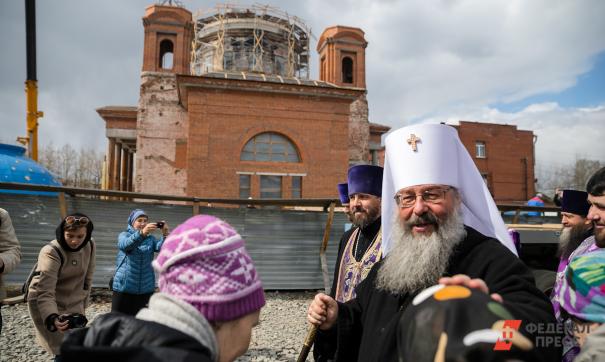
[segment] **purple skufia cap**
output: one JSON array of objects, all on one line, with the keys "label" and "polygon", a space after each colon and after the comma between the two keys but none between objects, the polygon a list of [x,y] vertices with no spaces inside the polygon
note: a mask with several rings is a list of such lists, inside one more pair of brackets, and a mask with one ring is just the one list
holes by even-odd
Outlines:
[{"label": "purple skufia cap", "polygon": [[561,208],[561,212],[567,212],[585,217],[587,216],[590,206],[587,200],[588,196],[588,192],[573,190],[563,190],[563,194]]},{"label": "purple skufia cap", "polygon": [[341,204],[346,205],[344,204],[349,204],[348,184],[346,183],[339,183],[337,186],[341,203]]},{"label": "purple skufia cap", "polygon": [[350,168],[348,172],[348,194],[351,195],[358,193],[370,194],[381,198],[382,188],[383,168],[379,166],[367,165],[358,165]]}]

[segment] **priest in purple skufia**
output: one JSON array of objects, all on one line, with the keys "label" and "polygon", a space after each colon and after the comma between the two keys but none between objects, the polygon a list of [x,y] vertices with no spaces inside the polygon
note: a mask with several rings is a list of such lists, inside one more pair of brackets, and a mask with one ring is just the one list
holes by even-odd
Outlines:
[{"label": "priest in purple skufia", "polygon": [[[355,288],[367,275],[373,266],[381,257],[381,203],[383,168],[379,166],[365,165],[357,165],[350,168],[348,172],[348,185],[349,217],[354,226],[343,234],[340,241],[330,295],[340,302],[345,302],[355,297]],[[316,345],[314,349],[314,356],[316,361],[325,361],[333,359],[334,348],[326,345]]]},{"label": "priest in purple skufia", "polygon": [[348,174],[348,187],[350,218],[355,227],[344,233],[340,241],[338,255],[332,284],[331,293],[337,301],[345,302],[355,297],[355,287],[367,274],[375,262],[380,259],[381,251],[381,240],[379,231],[381,227],[381,198],[383,169],[379,166],[365,165],[358,165],[350,168]]},{"label": "priest in purple skufia", "polygon": [[338,183],[337,187],[339,194],[339,198],[342,205],[344,209],[344,212],[349,222],[352,222],[352,216],[350,210],[350,202],[348,194],[348,183],[344,182],[346,183]]}]

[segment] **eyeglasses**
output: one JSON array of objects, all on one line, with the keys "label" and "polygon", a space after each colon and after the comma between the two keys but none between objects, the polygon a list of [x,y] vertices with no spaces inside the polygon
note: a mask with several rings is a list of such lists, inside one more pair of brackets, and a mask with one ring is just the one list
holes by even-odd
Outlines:
[{"label": "eyeglasses", "polygon": [[86,217],[81,217],[69,216],[65,218],[65,224],[68,225],[76,224],[81,225],[83,226],[88,224],[90,220]]},{"label": "eyeglasses", "polygon": [[419,194],[396,194],[394,198],[397,204],[401,208],[408,208],[414,206],[418,197],[421,197],[424,202],[434,204],[438,204],[442,203],[445,199],[445,195],[452,187],[446,187],[444,188],[437,188],[424,191]]}]

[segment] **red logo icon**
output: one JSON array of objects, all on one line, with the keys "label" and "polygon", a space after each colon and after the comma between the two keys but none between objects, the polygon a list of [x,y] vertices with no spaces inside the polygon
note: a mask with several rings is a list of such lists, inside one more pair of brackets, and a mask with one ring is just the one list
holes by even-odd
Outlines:
[{"label": "red logo icon", "polygon": [[493,351],[509,351],[512,347],[512,341],[515,331],[519,330],[521,324],[521,320],[505,320],[504,323],[502,333],[502,338],[498,338],[494,346]]}]

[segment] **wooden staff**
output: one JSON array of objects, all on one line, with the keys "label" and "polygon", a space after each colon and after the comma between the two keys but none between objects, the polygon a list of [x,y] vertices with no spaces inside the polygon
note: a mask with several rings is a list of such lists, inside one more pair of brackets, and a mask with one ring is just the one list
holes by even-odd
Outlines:
[{"label": "wooden staff", "polygon": [[[329,277],[326,258],[325,254],[329,240],[330,232],[334,214],[335,202],[330,202],[328,217],[320,250],[320,258],[324,285],[324,289],[326,294],[330,293]],[[297,362],[305,362],[312,346],[317,332],[317,326],[311,325],[308,332],[300,352]]]},{"label": "wooden staff", "polygon": [[311,348],[313,345],[317,330],[317,326],[311,324],[311,328],[309,330],[298,358],[296,362],[305,362],[309,353]]}]

